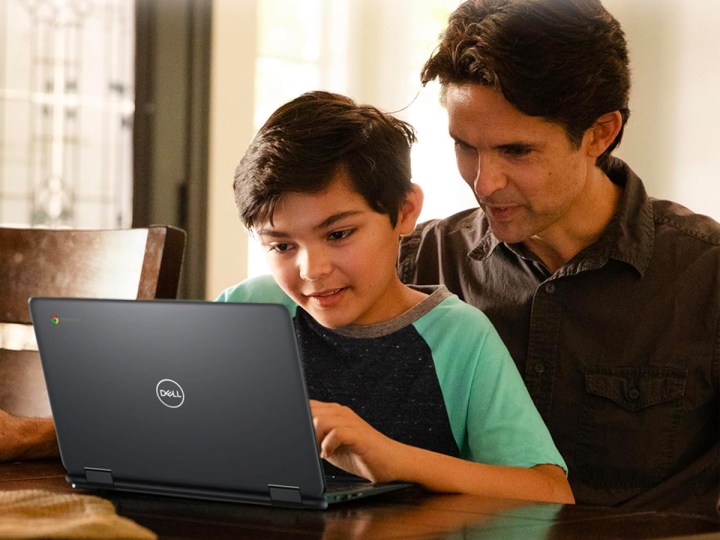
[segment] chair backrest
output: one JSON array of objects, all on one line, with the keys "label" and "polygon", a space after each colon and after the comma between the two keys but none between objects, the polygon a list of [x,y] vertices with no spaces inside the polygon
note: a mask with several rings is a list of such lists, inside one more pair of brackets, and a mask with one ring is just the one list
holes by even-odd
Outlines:
[{"label": "chair backrest", "polygon": [[170,226],[152,226],[145,229],[97,230],[0,228],[0,408],[21,416],[46,416],[50,414],[48,399],[31,324],[28,302],[30,296],[52,296],[139,299],[176,298],[185,247],[185,232]]}]

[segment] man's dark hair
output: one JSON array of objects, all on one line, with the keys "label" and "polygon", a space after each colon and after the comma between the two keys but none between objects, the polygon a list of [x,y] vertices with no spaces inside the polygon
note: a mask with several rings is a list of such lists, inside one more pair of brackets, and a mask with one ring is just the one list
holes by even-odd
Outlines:
[{"label": "man's dark hair", "polygon": [[260,129],[249,146],[236,170],[233,184],[236,202],[242,220],[248,230],[265,221],[272,221],[275,206],[282,195],[289,192],[302,193],[316,193],[322,190],[342,171],[347,174],[354,188],[368,203],[373,210],[388,215],[393,226],[397,223],[398,214],[407,194],[411,189],[410,148],[416,140],[413,128],[408,124],[371,106],[357,104],[348,97],[323,91],[317,91],[304,94],[277,109]]},{"label": "man's dark hair", "polygon": [[578,147],[584,134],[601,115],[618,110],[622,115],[623,125],[614,142],[596,161],[601,168],[606,164],[613,149],[619,144],[630,113],[628,106],[630,86],[627,46],[624,34],[618,21],[607,12],[599,0],[468,0],[459,6],[451,15],[438,47],[424,66],[421,77],[423,84],[438,78],[445,94],[448,84],[477,84],[497,90],[515,107],[524,114],[541,117],[564,127],[569,140]]}]

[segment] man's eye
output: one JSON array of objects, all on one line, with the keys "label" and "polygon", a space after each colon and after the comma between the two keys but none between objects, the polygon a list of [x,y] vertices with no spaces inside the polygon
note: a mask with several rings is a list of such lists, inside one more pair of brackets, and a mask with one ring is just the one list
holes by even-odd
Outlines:
[{"label": "man's eye", "polygon": [[335,231],[331,232],[328,236],[328,240],[337,241],[345,239],[352,235],[354,233],[354,229],[345,229],[347,230]]},{"label": "man's eye", "polygon": [[474,152],[475,150],[473,147],[463,141],[455,140],[454,144],[455,146],[456,151],[469,152]]},{"label": "man's eye", "polygon": [[531,153],[532,149],[528,146],[516,145],[510,145],[502,148],[502,151],[507,155],[511,157],[520,157],[525,156]]}]

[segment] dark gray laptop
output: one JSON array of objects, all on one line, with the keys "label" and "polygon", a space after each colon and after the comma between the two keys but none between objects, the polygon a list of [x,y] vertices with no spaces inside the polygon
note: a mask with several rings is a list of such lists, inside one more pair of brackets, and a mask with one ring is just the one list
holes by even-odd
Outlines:
[{"label": "dark gray laptop", "polygon": [[30,307],[63,463],[72,487],[110,489],[156,494],[291,507],[325,508],[332,503],[402,488],[409,484],[381,484],[340,482],[338,486],[326,482],[317,449],[303,374],[290,315],[283,306],[271,304],[246,304],[181,301],[144,301],[50,298],[32,298]]}]

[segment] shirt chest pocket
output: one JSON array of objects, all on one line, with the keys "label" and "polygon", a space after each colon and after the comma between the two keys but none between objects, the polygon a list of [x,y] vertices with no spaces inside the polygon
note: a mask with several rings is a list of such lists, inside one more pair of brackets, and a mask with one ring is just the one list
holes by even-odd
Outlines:
[{"label": "shirt chest pocket", "polygon": [[584,376],[586,393],[582,407],[582,427],[578,443],[577,466],[583,469],[589,480],[599,485],[630,488],[652,485],[664,476],[675,460],[675,443],[682,413],[687,375],[685,370],[672,367],[647,365],[638,367],[594,366],[586,368]]},{"label": "shirt chest pocket", "polygon": [[633,412],[682,398],[685,390],[686,371],[672,368],[650,367],[642,368],[600,368],[595,372],[585,372],[585,387],[588,394],[610,400],[623,409]]}]

